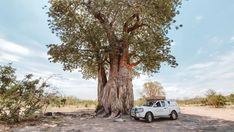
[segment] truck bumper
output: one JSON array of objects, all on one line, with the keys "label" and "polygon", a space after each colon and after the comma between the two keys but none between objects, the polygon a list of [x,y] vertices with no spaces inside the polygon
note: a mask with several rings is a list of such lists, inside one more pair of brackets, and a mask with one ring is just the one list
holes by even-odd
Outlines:
[{"label": "truck bumper", "polygon": [[131,113],[131,117],[140,118],[144,118],[145,116],[141,113]]}]

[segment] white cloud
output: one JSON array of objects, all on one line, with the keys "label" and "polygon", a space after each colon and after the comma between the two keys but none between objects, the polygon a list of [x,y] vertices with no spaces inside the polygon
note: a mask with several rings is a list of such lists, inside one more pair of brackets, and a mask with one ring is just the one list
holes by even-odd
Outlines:
[{"label": "white cloud", "polygon": [[167,80],[164,82],[162,82],[162,84],[166,84],[165,89],[169,98],[175,98],[194,97],[198,95],[200,96],[204,96],[205,92],[209,89],[213,89],[222,94],[227,95],[231,93],[234,93],[234,81],[233,83],[234,75],[234,50],[230,50],[232,51],[215,55],[212,60],[207,61],[203,63],[199,63],[195,64],[189,66],[183,70],[179,69],[177,73],[176,74],[172,74],[169,76],[167,76]]},{"label": "white cloud", "polygon": [[8,61],[13,62],[18,62],[20,59],[20,57],[13,55],[2,52],[1,54],[0,52],[0,62],[4,62]]},{"label": "white cloud", "polygon": [[219,45],[223,44],[224,40],[218,37],[215,36],[213,37],[209,40],[212,45],[214,44]]},{"label": "white cloud", "polygon": [[230,39],[233,43],[234,41],[234,37],[233,35]]},{"label": "white cloud", "polygon": [[0,50],[3,51],[15,54],[24,55],[28,55],[29,53],[29,49],[26,48],[18,44],[8,41],[4,39],[0,38]]},{"label": "white cloud", "polygon": [[197,50],[197,54],[199,55],[202,54],[202,49],[201,48]]},{"label": "white cloud", "polygon": [[[16,67],[17,69],[16,73],[19,78],[20,79],[21,79],[27,74],[32,73],[36,79],[40,77],[44,79],[42,80],[47,80],[48,78],[48,83],[53,87],[54,87],[58,90],[61,95],[71,96],[75,96],[82,99],[96,99],[97,97],[97,81],[92,79],[88,80],[83,79],[81,75],[81,73],[75,72],[66,72],[62,70],[61,65],[49,63],[45,63],[29,61],[26,60],[23,65]],[[17,65],[19,64],[18,62]]]},{"label": "white cloud", "polygon": [[204,17],[202,16],[196,16],[195,19],[196,21],[200,21],[204,19]]},{"label": "white cloud", "polygon": [[176,44],[176,42],[172,42],[171,45],[171,46],[175,46]]},{"label": "white cloud", "polygon": [[216,63],[212,62],[209,62],[205,63],[201,63],[192,65],[189,67],[187,68],[191,70],[198,69],[208,68],[214,65]]}]

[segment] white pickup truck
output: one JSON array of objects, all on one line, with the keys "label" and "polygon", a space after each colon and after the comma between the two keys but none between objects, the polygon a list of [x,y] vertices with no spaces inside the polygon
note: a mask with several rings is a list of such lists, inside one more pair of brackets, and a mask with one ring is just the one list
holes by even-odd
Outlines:
[{"label": "white pickup truck", "polygon": [[169,117],[173,120],[176,120],[178,117],[178,113],[180,113],[180,110],[176,102],[171,100],[158,100],[154,102],[146,102],[144,105],[140,106],[133,107],[131,110],[131,117],[132,117],[137,120],[141,119],[145,119],[146,121],[150,123],[151,122],[156,118],[163,117]]}]

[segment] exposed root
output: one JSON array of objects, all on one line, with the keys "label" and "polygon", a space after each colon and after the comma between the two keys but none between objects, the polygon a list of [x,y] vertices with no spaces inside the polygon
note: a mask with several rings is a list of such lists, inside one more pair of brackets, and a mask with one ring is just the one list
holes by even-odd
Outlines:
[{"label": "exposed root", "polygon": [[105,114],[105,111],[103,107],[100,107],[96,109],[95,112],[97,116],[100,115]]}]

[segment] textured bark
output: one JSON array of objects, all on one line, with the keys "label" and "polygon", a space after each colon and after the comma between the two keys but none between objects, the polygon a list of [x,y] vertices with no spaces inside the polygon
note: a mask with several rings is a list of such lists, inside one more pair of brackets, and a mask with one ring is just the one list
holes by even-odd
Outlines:
[{"label": "textured bark", "polygon": [[115,117],[122,113],[123,114],[128,114],[130,109],[133,107],[134,96],[133,95],[133,90],[132,79],[127,68],[122,67],[119,71],[117,77],[111,77],[107,82],[106,86],[105,86],[102,100],[102,104],[104,108],[106,113],[111,115],[111,117]]},{"label": "textured bark", "polygon": [[130,110],[133,106],[134,97],[133,95],[133,91],[132,78],[130,74],[129,73],[129,69],[126,67],[120,67],[119,71],[118,82],[118,99],[120,99],[122,107],[121,108],[123,109],[120,109],[121,113],[128,114],[129,112],[129,108]]},{"label": "textured bark", "polygon": [[[95,16],[101,23],[106,31],[108,40],[109,41],[112,52],[110,52],[109,57],[110,64],[109,73],[108,79],[103,89],[102,97],[98,97],[99,99],[101,98],[101,105],[104,109],[104,110],[107,115],[112,115],[109,117],[115,117],[119,115],[129,113],[129,109],[133,107],[133,100],[134,102],[133,91],[132,78],[130,74],[131,69],[128,68],[129,64],[128,63],[129,58],[128,57],[129,53],[128,36],[125,34],[122,40],[121,39],[120,41],[111,28],[112,27],[108,24],[107,23],[108,19],[107,21],[104,17]],[[124,24],[124,29],[129,29],[128,28],[128,23]],[[124,30],[124,32],[128,33],[127,30],[126,31]]]},{"label": "textured bark", "polygon": [[101,102],[101,100],[103,96],[104,88],[107,82],[107,79],[105,70],[102,64],[99,64],[98,69],[98,105],[96,109],[96,113],[99,114],[103,113],[104,112],[104,108]]},{"label": "textured bark", "polygon": [[[128,114],[130,109],[133,107],[133,103],[134,99],[133,92],[132,78],[130,74],[130,73],[127,62],[128,60],[128,45],[124,45],[123,42],[121,46],[122,49],[114,54],[110,55],[110,62],[111,60],[110,66],[109,77],[107,82],[104,88],[104,90],[101,102],[103,106],[106,113],[112,115],[109,117],[115,117],[121,114]],[[121,56],[117,53],[122,53],[122,55]]]}]

